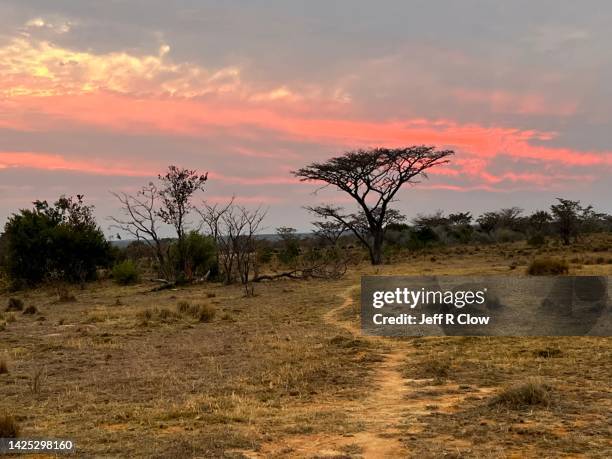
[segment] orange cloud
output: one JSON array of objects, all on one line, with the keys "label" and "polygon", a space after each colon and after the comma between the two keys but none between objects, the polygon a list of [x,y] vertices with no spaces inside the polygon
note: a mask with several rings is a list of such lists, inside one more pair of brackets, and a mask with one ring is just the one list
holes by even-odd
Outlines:
[{"label": "orange cloud", "polygon": [[469,157],[492,158],[501,154],[524,159],[578,166],[612,166],[612,152],[591,152],[541,145],[555,137],[555,133],[511,128],[458,123],[448,120],[403,120],[373,121],[307,117],[286,113],[281,109],[209,101],[136,98],[106,93],[98,93],[79,96],[45,97],[24,96],[13,99],[23,113],[46,114],[45,118],[31,122],[30,128],[41,130],[64,128],[71,124],[83,124],[125,133],[161,133],[171,135],[207,136],[221,129],[230,129],[234,136],[247,132],[248,127],[273,131],[279,136],[302,142],[332,143],[344,147],[382,144],[391,146],[420,143],[451,147],[461,151]]},{"label": "orange cloud", "polygon": [[[168,46],[161,46],[157,55],[135,55],[123,52],[99,54],[62,48],[47,42],[22,37],[13,39],[0,48],[0,128],[24,131],[49,131],[93,128],[117,133],[201,137],[221,135],[228,139],[227,149],[241,156],[264,160],[303,161],[297,153],[268,152],[230,144],[237,138],[288,141],[317,146],[319,152],[324,144],[338,150],[356,147],[385,145],[432,144],[456,150],[460,153],[450,167],[439,169],[434,174],[449,179],[468,178],[488,187],[510,182],[551,186],[552,181],[569,179],[576,176],[559,172],[546,174],[508,172],[494,175],[488,170],[495,159],[501,157],[563,167],[595,167],[606,171],[612,164],[612,152],[583,151],[545,145],[556,137],[556,133],[499,126],[486,126],[443,119],[386,119],[373,121],[350,112],[351,96],[340,88],[325,89],[306,85],[300,91],[285,84],[263,89],[243,82],[240,68],[231,66],[212,71],[191,63],[175,63],[170,59]],[[108,160],[70,160],[63,156],[46,153],[0,152],[0,167],[30,167],[52,170],[73,170],[87,173],[152,176],[156,170],[142,171],[136,164],[116,165],[116,152],[108,155]],[[488,104],[493,111],[521,114],[572,114],[576,108],[572,103],[551,102],[537,94],[516,95],[503,91],[481,91],[460,89],[453,93],[455,98],[465,103]],[[213,171],[211,177],[223,182],[247,186],[293,185],[298,182],[289,176],[235,177]],[[586,174],[581,179],[594,181],[594,176]]]}]

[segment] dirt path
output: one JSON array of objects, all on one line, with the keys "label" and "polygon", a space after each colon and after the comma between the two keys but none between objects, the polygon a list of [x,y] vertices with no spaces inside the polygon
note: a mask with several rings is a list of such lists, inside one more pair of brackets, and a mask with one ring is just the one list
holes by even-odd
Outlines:
[{"label": "dirt path", "polygon": [[409,454],[403,449],[400,439],[400,426],[406,406],[407,387],[406,382],[401,373],[401,366],[409,351],[407,344],[383,338],[362,336],[360,330],[355,324],[341,320],[338,315],[352,305],[351,293],[356,287],[351,287],[343,293],[344,300],[342,304],[326,313],[323,319],[330,325],[345,329],[354,335],[367,340],[383,342],[389,350],[383,357],[382,361],[376,364],[371,395],[367,398],[349,406],[339,407],[346,410],[350,416],[364,425],[364,430],[349,436],[321,434],[298,435],[262,445],[261,451],[255,452],[241,452],[248,458],[286,457],[318,458],[327,457],[349,457],[349,452],[365,458],[405,458]]}]

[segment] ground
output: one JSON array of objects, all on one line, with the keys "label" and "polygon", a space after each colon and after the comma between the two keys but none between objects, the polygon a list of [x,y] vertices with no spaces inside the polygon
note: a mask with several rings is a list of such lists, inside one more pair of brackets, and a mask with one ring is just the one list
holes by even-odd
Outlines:
[{"label": "ground", "polygon": [[[0,296],[2,307],[12,295],[39,309],[37,314],[1,312],[0,357],[7,363],[7,372],[0,375],[0,412],[15,416],[22,437],[72,438],[81,454],[91,457],[335,457],[612,457],[611,407],[612,343],[609,338],[495,338],[443,337],[396,339],[364,337],[359,333],[357,297],[361,274],[492,274],[523,275],[531,258],[548,254],[569,260],[571,274],[612,274],[612,241],[609,235],[568,248],[533,249],[520,242],[496,246],[443,248],[415,254],[395,254],[393,263],[375,268],[364,264],[353,266],[342,280],[284,280],[257,284],[254,298],[245,298],[240,287],[209,284],[152,293],[150,283],[120,288],[107,280],[72,289],[61,302],[56,289],[48,287]],[[510,387],[532,384],[545,391],[540,402],[523,406],[504,401]],[[177,307],[182,300],[216,309],[214,318],[207,322]]]}]

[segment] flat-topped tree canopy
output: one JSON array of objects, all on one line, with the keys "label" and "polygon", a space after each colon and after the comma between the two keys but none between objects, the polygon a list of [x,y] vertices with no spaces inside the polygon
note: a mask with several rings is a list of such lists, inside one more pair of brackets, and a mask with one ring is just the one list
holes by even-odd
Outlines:
[{"label": "flat-topped tree canopy", "polygon": [[[398,148],[376,148],[352,150],[321,163],[313,163],[292,173],[302,181],[321,181],[328,185],[334,186],[350,195],[359,205],[369,228],[369,237],[366,242],[358,236],[367,247],[373,264],[380,264],[382,260],[382,245],[385,225],[389,205],[403,185],[419,183],[419,178],[427,178],[426,171],[432,167],[449,163],[449,157],[455,154],[453,150],[439,150],[432,146],[422,145]],[[330,206],[322,206],[308,209],[322,217],[333,219],[343,224],[356,235],[360,232],[348,219],[341,208]],[[320,214],[316,209],[325,209]]]}]

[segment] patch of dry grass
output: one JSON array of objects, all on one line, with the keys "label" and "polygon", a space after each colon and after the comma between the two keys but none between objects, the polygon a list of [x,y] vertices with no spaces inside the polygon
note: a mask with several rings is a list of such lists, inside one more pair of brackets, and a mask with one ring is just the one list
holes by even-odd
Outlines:
[{"label": "patch of dry grass", "polygon": [[512,409],[520,409],[528,407],[539,406],[549,407],[551,403],[552,398],[551,394],[553,390],[552,386],[538,379],[534,379],[510,386],[504,389],[490,401],[491,406],[500,405]]},{"label": "patch of dry grass", "polygon": [[547,257],[543,258],[536,258],[530,263],[527,269],[527,274],[532,275],[563,275],[569,273],[569,265],[566,260]]},{"label": "patch of dry grass", "polygon": [[5,310],[8,312],[13,311],[22,311],[24,307],[24,304],[22,300],[17,298],[9,298],[7,304],[7,306]]},{"label": "patch of dry grass", "polygon": [[6,413],[4,414],[0,414],[0,438],[17,438],[20,430],[17,422],[13,416]]}]

